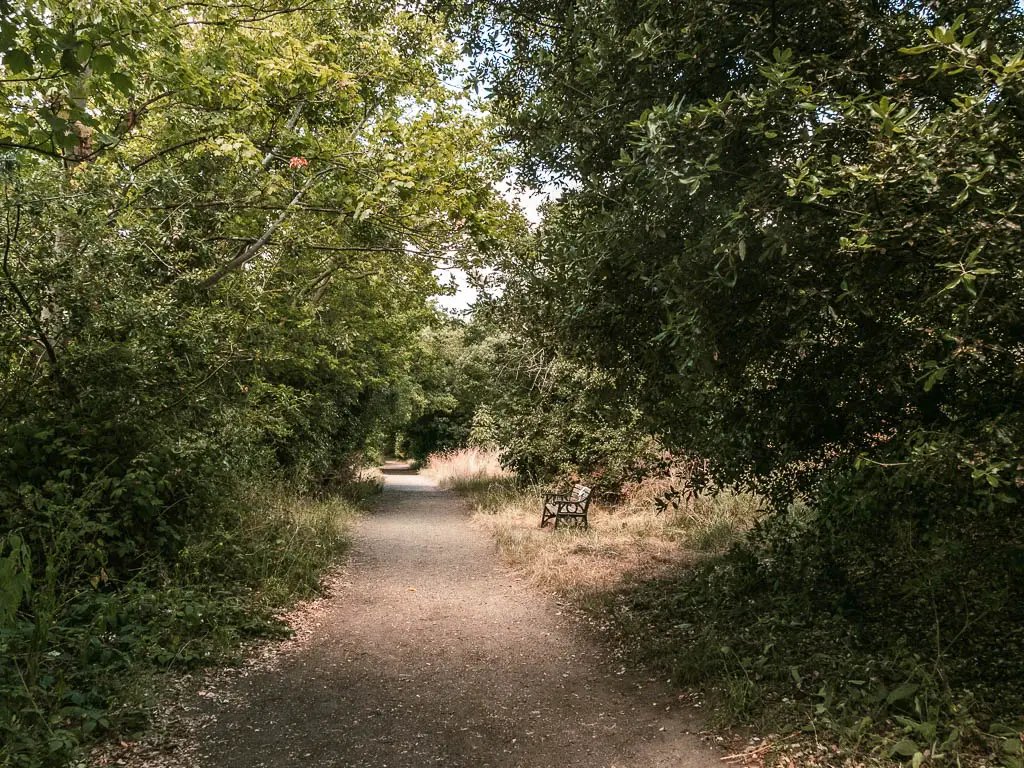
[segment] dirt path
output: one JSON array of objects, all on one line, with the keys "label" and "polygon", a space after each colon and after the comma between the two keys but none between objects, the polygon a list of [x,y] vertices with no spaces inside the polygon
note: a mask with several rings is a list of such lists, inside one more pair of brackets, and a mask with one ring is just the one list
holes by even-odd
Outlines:
[{"label": "dirt path", "polygon": [[517,583],[514,576],[498,564],[487,536],[469,526],[464,503],[399,464],[385,468],[386,486],[375,511],[359,524],[351,563],[342,585],[316,608],[314,631],[296,642],[267,667],[258,667],[232,681],[226,695],[208,695],[196,761],[204,768],[284,768],[318,766],[354,768],[486,767],[547,768],[708,768],[721,765],[717,754],[692,733],[698,724],[674,707],[669,694],[638,685],[595,659],[596,649],[573,628],[577,620],[561,615],[557,604]]}]

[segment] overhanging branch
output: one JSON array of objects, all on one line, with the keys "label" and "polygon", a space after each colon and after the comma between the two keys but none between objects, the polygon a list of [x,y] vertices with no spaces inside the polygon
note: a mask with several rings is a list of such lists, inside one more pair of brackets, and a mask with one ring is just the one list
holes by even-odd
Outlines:
[{"label": "overhanging branch", "polygon": [[256,257],[286,219],[290,211],[299,203],[306,192],[322,174],[310,177],[300,189],[296,191],[291,200],[284,208],[276,219],[271,223],[260,237],[248,246],[243,246],[235,257],[227,263],[218,268],[215,272],[199,284],[199,288],[210,288],[220,282],[224,277],[242,267]]}]

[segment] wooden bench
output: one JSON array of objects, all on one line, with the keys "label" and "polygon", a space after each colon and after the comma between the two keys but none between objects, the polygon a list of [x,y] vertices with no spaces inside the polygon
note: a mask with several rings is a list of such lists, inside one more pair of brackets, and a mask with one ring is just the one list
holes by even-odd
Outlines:
[{"label": "wooden bench", "polygon": [[579,484],[575,484],[570,493],[547,493],[544,497],[544,504],[541,523],[540,527],[544,527],[550,520],[554,519],[554,529],[558,528],[560,520],[572,520],[585,528],[589,528],[588,517],[588,509],[592,493],[592,488]]}]

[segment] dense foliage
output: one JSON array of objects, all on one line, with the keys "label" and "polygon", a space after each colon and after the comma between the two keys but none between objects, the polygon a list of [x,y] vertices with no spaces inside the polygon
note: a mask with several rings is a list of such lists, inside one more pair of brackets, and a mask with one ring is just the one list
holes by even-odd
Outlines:
[{"label": "dense foliage", "polygon": [[514,122],[509,130],[537,171],[558,174],[577,186],[543,226],[536,251],[509,267],[508,303],[546,343],[608,367],[641,374],[651,418],[678,441],[717,459],[724,472],[767,474],[800,461],[817,466],[835,455],[892,463],[915,455],[907,474],[943,462],[972,487],[988,500],[994,487],[1013,497],[1019,476],[1012,447],[1019,427],[1021,305],[1019,253],[1021,169],[1018,131],[1024,66],[1014,53],[1023,43],[1021,15],[1013,2],[980,11],[951,27],[936,27],[947,13],[906,4],[828,3],[809,14],[792,3],[757,4],[524,2],[511,5],[497,72],[496,98]]},{"label": "dense foliage", "polygon": [[[660,451],[635,404],[635,391],[605,369],[569,358],[526,340],[493,329],[490,336],[495,361],[490,389],[475,413],[470,438],[478,444],[500,446],[502,461],[522,478],[537,482],[584,479],[605,494],[614,494],[625,481],[651,471]],[[503,301],[496,306],[482,302],[478,308],[479,315],[502,315]]]},{"label": "dense foliage", "polygon": [[[508,464],[530,478],[577,475],[612,489],[662,448],[706,462],[720,487],[741,482],[761,491],[774,509],[742,547],[677,584],[640,593],[624,612],[647,628],[665,626],[674,668],[796,686],[795,699],[843,710],[842,727],[867,729],[896,710],[917,764],[1024,706],[1024,262],[1024,11],[1017,0],[644,0],[507,0],[497,3],[424,2],[451,11],[478,67],[468,79],[439,19],[400,2],[159,3],[153,0],[0,0],[0,658],[0,761],[25,765],[66,760],[86,733],[104,728],[123,673],[141,660],[167,665],[205,659],[201,636],[230,642],[264,627],[251,596],[267,589],[269,568],[298,574],[281,582],[308,588],[280,532],[301,529],[320,568],[338,549],[327,524],[265,509],[268,487],[315,494],[348,481],[359,454],[390,444],[415,457],[472,443],[498,443]],[[486,269],[498,282],[471,325],[440,317],[431,303],[439,259]],[[521,178],[565,189],[530,237],[494,191],[505,172],[498,148],[518,151]],[[485,83],[503,135],[467,99],[460,81]],[[808,668],[800,654],[830,648]]]},{"label": "dense foliage", "polygon": [[465,108],[461,91],[450,86],[457,54],[432,21],[382,2],[224,4],[115,0],[81,3],[20,0],[1,3],[0,254],[0,727],[3,764],[37,764],[69,756],[83,733],[107,723],[105,714],[126,665],[152,657],[164,667],[200,656],[198,639],[259,624],[239,594],[263,584],[263,547],[283,549],[282,533],[259,523],[259,489],[278,483],[307,492],[345,478],[353,454],[378,448],[395,427],[395,404],[408,384],[416,331],[436,314],[428,298],[440,290],[432,273],[439,255],[468,261],[489,247],[505,216],[491,185],[501,174],[482,119]]},{"label": "dense foliage", "polygon": [[[765,590],[790,607],[771,614],[827,617],[842,638],[912,668],[914,654],[927,656],[947,698],[924,719],[945,722],[977,697],[984,713],[1020,711],[1024,591],[1024,263],[1021,259],[1024,192],[1024,13],[1014,0],[964,2],[725,0],[517,0],[462,8],[479,66],[529,179],[559,181],[567,191],[539,228],[534,244],[503,265],[503,320],[541,348],[630,384],[648,429],[674,448],[709,458],[720,481],[749,481],[770,495],[777,515],[762,525],[742,556],[715,574],[718,592],[698,592],[699,606],[765,606]],[[785,515],[792,501],[810,504],[811,519],[798,524]],[[892,637],[932,637],[931,652],[916,643],[894,647]],[[769,632],[749,641],[775,648]],[[875,620],[895,631],[874,633]]]},{"label": "dense foliage", "polygon": [[484,333],[479,325],[448,317],[422,329],[418,335],[415,354],[410,367],[407,415],[396,438],[396,449],[399,454],[422,462],[430,453],[443,452],[467,446],[470,442],[474,419],[478,410],[487,400],[494,382],[493,371],[496,355],[492,338]]},{"label": "dense foliage", "polygon": [[408,391],[401,398],[397,416],[404,420],[395,441],[398,454],[420,460],[470,446],[498,451],[506,467],[515,471],[521,480],[540,482],[582,478],[600,487],[602,492],[614,494],[624,481],[651,472],[661,453],[635,404],[635,392],[602,368],[574,361],[505,330],[492,321],[502,318],[506,302],[483,296],[477,301],[472,319],[465,321],[447,318],[420,331],[416,356],[410,366]]}]

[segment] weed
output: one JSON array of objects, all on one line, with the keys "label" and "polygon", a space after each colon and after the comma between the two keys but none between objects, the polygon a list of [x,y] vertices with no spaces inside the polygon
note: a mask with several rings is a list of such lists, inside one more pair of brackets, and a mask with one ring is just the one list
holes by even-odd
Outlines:
[{"label": "weed", "polygon": [[[726,554],[623,589],[605,598],[604,610],[612,614],[626,650],[681,685],[700,686],[711,699],[718,722],[753,724],[763,731],[804,731],[829,740],[849,756],[905,759],[917,765],[1013,765],[1022,730],[1022,671],[1010,672],[993,659],[1021,647],[1021,628],[979,619],[975,650],[972,654],[935,656],[919,640],[937,629],[915,615],[901,614],[897,602],[867,615],[850,615],[829,607],[830,597],[815,592],[821,585],[764,580],[752,560],[758,551],[749,541]],[[990,671],[978,676],[987,662]],[[986,732],[981,723],[993,723]]]},{"label": "weed", "polygon": [[355,505],[336,496],[301,497],[279,488],[252,495],[220,519],[215,529],[198,532],[183,544],[173,566],[152,566],[118,583],[106,577],[84,580],[73,589],[52,580],[28,581],[27,574],[47,570],[46,563],[32,564],[15,534],[0,541],[0,648],[0,766],[60,765],[74,758],[82,744],[107,731],[129,732],[145,725],[145,691],[137,682],[158,673],[220,662],[233,658],[244,640],[287,632],[275,613],[296,599],[316,593],[324,570],[339,559],[346,545],[346,529],[356,512]]}]

